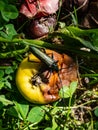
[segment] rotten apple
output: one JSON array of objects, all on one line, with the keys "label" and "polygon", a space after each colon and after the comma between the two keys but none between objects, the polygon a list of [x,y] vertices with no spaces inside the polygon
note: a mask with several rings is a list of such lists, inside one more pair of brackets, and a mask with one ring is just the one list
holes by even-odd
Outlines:
[{"label": "rotten apple", "polygon": [[60,88],[64,86],[69,86],[69,84],[73,81],[77,81],[77,67],[75,63],[74,63],[72,58],[69,56],[65,54],[61,54],[51,50],[46,50],[46,52],[50,57],[53,55],[54,60],[58,61],[57,64],[59,68],[59,72],[52,71],[44,66],[47,66],[36,57],[32,54],[29,55],[29,59],[33,61],[33,62],[28,61],[28,57],[23,59],[23,60],[20,65],[17,71],[16,78],[16,84],[20,92],[24,97],[24,98],[33,103],[41,104],[45,104],[53,102],[58,100],[59,98],[60,100],[59,92]]}]

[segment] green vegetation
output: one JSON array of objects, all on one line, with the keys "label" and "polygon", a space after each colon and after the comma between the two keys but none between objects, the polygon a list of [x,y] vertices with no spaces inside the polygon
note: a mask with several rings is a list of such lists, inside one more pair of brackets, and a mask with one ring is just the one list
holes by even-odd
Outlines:
[{"label": "green vegetation", "polygon": [[[8,0],[10,1],[4,0],[0,2],[0,130],[88,130],[98,130],[98,29],[82,30],[75,26],[65,26],[61,30],[53,32],[52,34],[49,34],[48,40],[29,39],[27,38],[21,39],[21,34],[17,33],[15,26],[15,21],[19,14],[19,13],[16,7],[16,0]],[[78,75],[79,83],[73,81],[70,85],[70,87],[66,86],[66,88],[62,87],[59,93],[61,96],[63,98],[51,104],[43,105],[32,104],[24,99],[18,91],[16,85],[15,81],[15,77],[18,66],[23,58],[28,54],[29,49],[29,45],[36,46],[40,48],[47,48],[51,49],[70,54],[76,62],[78,66]],[[57,44],[50,44],[51,40],[56,37],[63,40],[63,45]]]}]

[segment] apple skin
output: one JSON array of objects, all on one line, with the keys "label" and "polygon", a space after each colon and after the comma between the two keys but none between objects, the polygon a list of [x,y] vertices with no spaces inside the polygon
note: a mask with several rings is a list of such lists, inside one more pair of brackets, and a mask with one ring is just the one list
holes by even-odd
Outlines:
[{"label": "apple skin", "polygon": [[17,71],[16,78],[16,84],[18,88],[18,89],[23,96],[24,98],[33,103],[43,104],[46,103],[44,99],[43,95],[39,87],[36,86],[31,83],[31,78],[36,72],[37,74],[38,69],[40,66],[40,62],[35,56],[31,54],[30,56],[31,58],[32,59],[37,62],[39,63],[31,62],[30,61],[29,63],[28,58],[25,58],[21,63]]}]

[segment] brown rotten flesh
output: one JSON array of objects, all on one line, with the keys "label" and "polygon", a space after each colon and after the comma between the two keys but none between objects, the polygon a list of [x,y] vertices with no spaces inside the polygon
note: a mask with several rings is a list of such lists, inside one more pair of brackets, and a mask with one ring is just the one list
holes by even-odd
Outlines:
[{"label": "brown rotten flesh", "polygon": [[[44,77],[45,79],[46,80],[42,79],[43,83],[47,84],[44,87],[44,84],[42,88],[41,86],[41,90],[43,94],[46,101],[49,102],[54,101],[60,98],[59,95],[59,91],[61,87],[65,86],[69,86],[69,85],[72,81],[76,81],[77,79],[77,67],[75,63],[73,62],[72,58],[65,54],[61,54],[54,51],[48,50],[46,52],[51,58],[53,55],[53,60],[54,58],[55,62],[56,60],[59,68],[59,71],[58,72],[46,69],[46,71],[45,69],[42,75],[41,73],[40,78],[43,74],[42,78]],[[44,63],[42,68],[45,68],[44,65],[45,67]]]},{"label": "brown rotten flesh", "polygon": [[16,84],[20,92],[24,97],[25,98],[29,101],[33,103],[41,104],[45,104],[56,101],[57,100],[60,98],[59,95],[59,91],[62,86],[69,86],[69,84],[73,81],[77,81],[77,67],[75,63],[73,62],[72,58],[65,54],[61,54],[51,50],[46,50],[46,54],[52,58],[53,58],[53,60],[57,61],[57,66],[58,64],[59,71],[57,72],[52,69],[49,69],[46,64],[41,61],[36,57],[32,54],[29,55],[29,59],[28,57],[23,60],[20,65],[17,71],[16,78]]}]

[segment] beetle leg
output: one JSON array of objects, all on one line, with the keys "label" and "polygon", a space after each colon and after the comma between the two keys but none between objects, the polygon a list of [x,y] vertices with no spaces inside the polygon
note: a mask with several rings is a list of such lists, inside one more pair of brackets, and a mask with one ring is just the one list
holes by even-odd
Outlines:
[{"label": "beetle leg", "polygon": [[[42,73],[46,70],[41,68],[40,68],[38,72],[35,74],[33,76],[31,80],[33,83],[37,83],[38,85],[38,82],[43,83],[41,82],[48,83],[48,79],[47,76],[46,76]],[[40,80],[39,81],[39,79],[40,79]]]},{"label": "beetle leg", "polygon": [[48,83],[49,81],[49,79],[51,75],[50,71],[45,72],[42,76],[41,74],[42,80],[44,83]]},{"label": "beetle leg", "polygon": [[[54,56],[53,53],[49,53],[47,54],[51,56],[50,57],[54,60]],[[55,61],[55,63],[59,62],[57,61],[59,60]]]},{"label": "beetle leg", "polygon": [[42,84],[42,81],[40,76],[36,75],[36,76],[32,78],[32,83],[37,86],[41,86],[39,85]]}]

